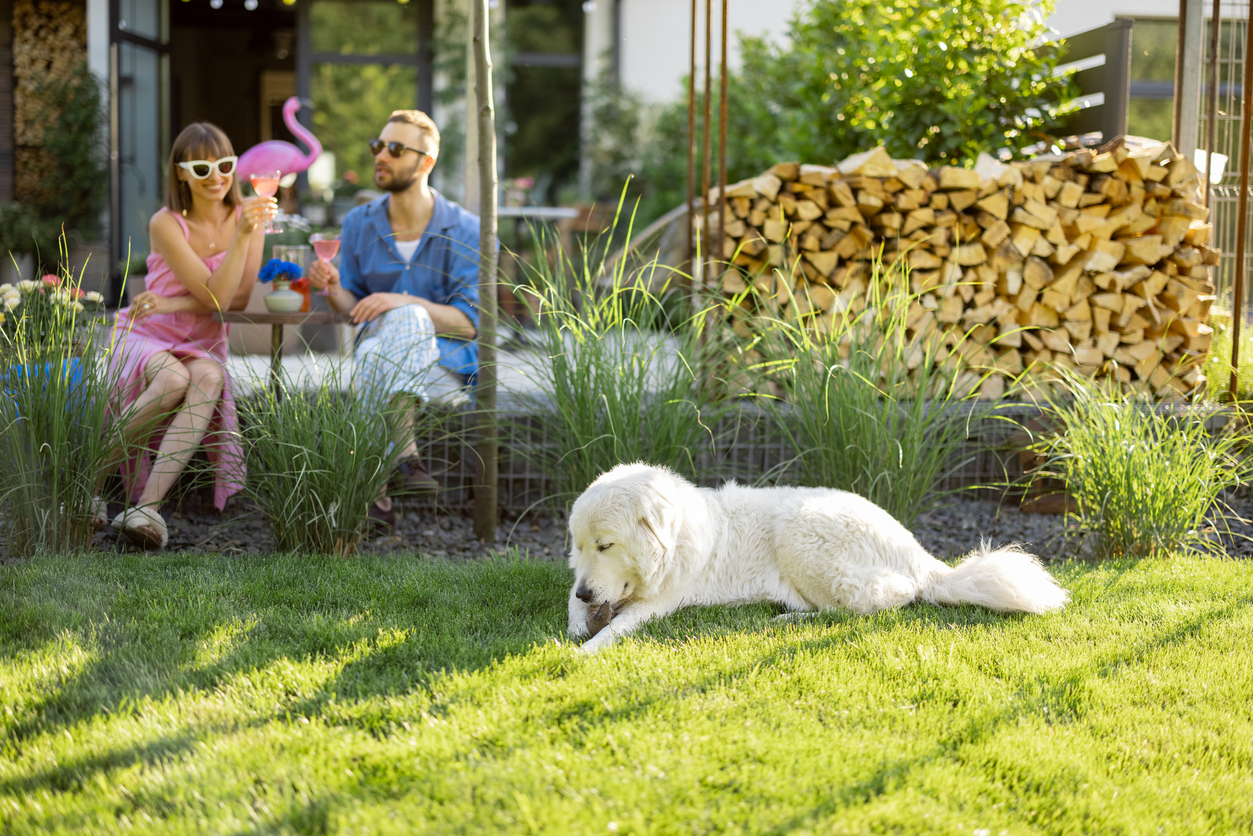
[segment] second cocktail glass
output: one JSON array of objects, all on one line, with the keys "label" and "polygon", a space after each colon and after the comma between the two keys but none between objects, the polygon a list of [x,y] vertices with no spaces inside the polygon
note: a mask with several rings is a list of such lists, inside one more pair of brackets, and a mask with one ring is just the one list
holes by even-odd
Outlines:
[{"label": "second cocktail glass", "polygon": [[[340,237],[338,233],[312,233],[309,240],[319,260],[329,264],[337,253],[340,245]],[[317,292],[320,296],[330,296],[329,283]]]}]

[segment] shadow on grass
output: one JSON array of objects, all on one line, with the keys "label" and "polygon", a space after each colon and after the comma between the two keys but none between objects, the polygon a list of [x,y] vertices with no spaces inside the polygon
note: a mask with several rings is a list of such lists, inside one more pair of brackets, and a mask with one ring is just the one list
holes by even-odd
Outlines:
[{"label": "shadow on grass", "polygon": [[6,735],[14,742],[72,725],[99,713],[116,713],[126,705],[188,691],[213,692],[240,675],[263,670],[282,660],[344,661],[307,702],[311,711],[331,700],[403,695],[429,688],[429,681],[443,670],[473,671],[563,634],[569,573],[562,565],[515,560],[455,564],[418,558],[306,559],[285,558],[239,559],[169,555],[125,557],[107,560],[91,557],[43,558],[3,570],[11,574],[0,586],[0,668],[20,654],[40,653],[68,633],[91,651],[81,669],[65,672],[50,694],[23,707]]},{"label": "shadow on grass", "polygon": [[[569,572],[561,565],[524,561],[455,564],[411,558],[374,558],[353,560],[272,558],[245,560],[174,555],[101,561],[98,557],[40,559],[0,580],[0,668],[20,654],[36,652],[74,631],[96,654],[45,697],[20,708],[3,738],[15,756],[30,737],[67,730],[100,714],[127,714],[143,703],[192,691],[229,693],[237,676],[266,669],[284,660],[323,660],[334,670],[288,686],[286,705],[243,705],[223,718],[173,730],[155,740],[112,749],[0,782],[0,794],[28,793],[44,786],[73,791],[101,772],[140,761],[152,763],[184,752],[220,724],[225,729],[328,716],[328,705],[338,705],[328,722],[378,736],[423,708],[370,697],[420,695],[427,711],[441,714],[474,697],[475,682],[436,694],[432,687],[441,671],[477,672],[514,655],[514,684],[578,676],[588,662],[568,654],[528,654],[535,646],[550,643],[564,632]],[[920,605],[867,617],[833,611],[816,614],[800,624],[828,628],[813,637],[795,633],[795,623],[775,620],[779,607],[759,605],[685,609],[641,631],[641,643],[679,650],[688,640],[732,634],[786,632],[768,651],[739,665],[690,679],[679,692],[659,689],[645,698],[621,699],[634,685],[624,682],[597,697],[536,702],[528,711],[531,721],[560,730],[575,744],[606,724],[635,721],[686,695],[746,682],[763,669],[786,668],[798,655],[821,656],[878,632],[896,629],[1001,632],[1027,617],[998,615],[976,608]],[[820,807],[797,818],[790,827],[882,793],[903,775],[996,734],[1026,715],[1043,716],[1050,723],[1078,722],[1089,709],[1093,682],[1197,636],[1217,620],[1226,620],[1253,603],[1244,598],[1091,657],[1065,674],[1024,680],[1013,701],[977,708],[928,750],[883,764],[869,779],[840,789]],[[489,736],[475,742],[489,749],[506,744]],[[942,689],[919,699],[946,699]],[[608,708],[615,695],[623,706]]]}]

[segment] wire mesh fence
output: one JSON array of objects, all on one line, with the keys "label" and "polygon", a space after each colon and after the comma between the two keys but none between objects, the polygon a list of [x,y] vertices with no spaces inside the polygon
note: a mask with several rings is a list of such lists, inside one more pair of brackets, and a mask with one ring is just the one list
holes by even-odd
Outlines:
[{"label": "wire mesh fence", "polygon": [[[1246,240],[1244,263],[1238,271],[1235,259],[1239,204],[1244,73],[1249,3],[1223,3],[1220,7],[1220,25],[1216,62],[1209,35],[1210,20],[1206,21],[1206,35],[1203,39],[1202,65],[1205,81],[1201,94],[1201,122],[1198,133],[1200,145],[1226,157],[1221,180],[1209,186],[1208,203],[1214,230],[1214,245],[1222,254],[1214,275],[1214,279],[1220,304],[1229,309],[1232,303],[1237,275],[1246,282],[1253,251]],[[1211,86],[1217,96],[1211,143],[1211,130],[1208,111],[1208,98]],[[1249,304],[1246,284],[1246,315]]]},{"label": "wire mesh fence", "polygon": [[[698,469],[707,475],[703,482],[711,488],[730,478],[744,484],[796,484],[798,478],[797,451],[771,415],[758,407],[744,404],[710,429],[708,446],[696,455]],[[993,419],[974,423],[966,444],[937,488],[944,491],[963,490],[978,498],[999,500],[1023,490],[1022,454],[1031,441],[1023,428],[1042,413],[1037,405],[1025,404],[998,404]],[[472,506],[478,471],[473,441],[476,416],[469,408],[449,414],[439,435],[420,439],[423,458],[442,488],[436,496],[413,499],[413,504],[463,510]],[[501,423],[513,432],[529,434],[524,445],[501,444],[498,468],[498,505],[503,512],[514,515],[552,507],[554,480],[518,450],[551,447],[542,422],[527,414],[501,415]]]}]

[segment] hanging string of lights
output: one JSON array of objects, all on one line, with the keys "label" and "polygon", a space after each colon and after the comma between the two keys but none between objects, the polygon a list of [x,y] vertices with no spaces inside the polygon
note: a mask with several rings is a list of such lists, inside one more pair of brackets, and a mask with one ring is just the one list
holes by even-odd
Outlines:
[{"label": "hanging string of lights", "polygon": [[[244,0],[244,8],[249,11],[253,11],[257,9],[259,4],[259,0]],[[224,4],[224,0],[209,0],[209,6],[213,9],[221,9]],[[297,0],[281,0],[284,6],[294,6]],[[407,5],[411,0],[395,0],[400,5]],[[192,0],[181,0],[186,3],[192,2]],[[494,2],[491,5],[494,9],[496,4]]]}]

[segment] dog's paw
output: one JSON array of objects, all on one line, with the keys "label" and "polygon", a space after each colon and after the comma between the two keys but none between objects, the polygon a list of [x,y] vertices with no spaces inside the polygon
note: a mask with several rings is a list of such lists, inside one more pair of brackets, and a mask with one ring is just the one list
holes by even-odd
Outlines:
[{"label": "dog's paw", "polygon": [[579,653],[589,655],[596,653],[612,644],[616,638],[609,630],[603,630],[582,644],[579,648]]}]

